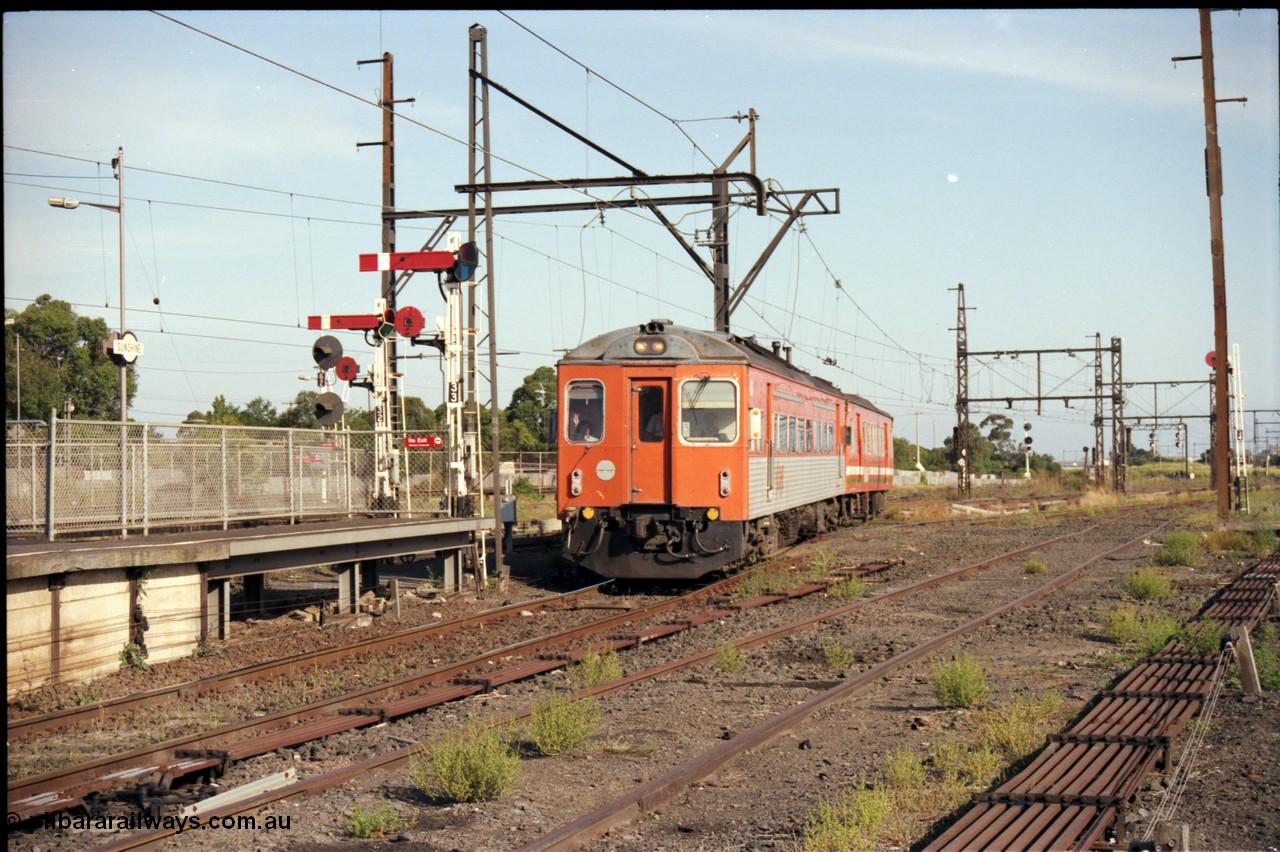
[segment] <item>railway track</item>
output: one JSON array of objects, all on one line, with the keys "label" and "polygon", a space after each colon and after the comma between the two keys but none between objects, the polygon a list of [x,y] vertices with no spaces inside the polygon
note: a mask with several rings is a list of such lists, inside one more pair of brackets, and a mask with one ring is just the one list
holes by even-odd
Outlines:
[{"label": "railway track", "polygon": [[[20,821],[73,807],[99,807],[107,795],[143,786],[162,789],[140,798],[143,805],[152,809],[198,798],[176,796],[167,789],[179,779],[200,775],[206,784],[235,762],[345,731],[383,723],[437,705],[493,690],[498,686],[560,668],[591,650],[620,650],[670,635],[753,608],[826,590],[838,577],[796,587],[788,595],[766,595],[734,603],[720,599],[748,575],[738,575],[678,597],[660,601],[495,650],[405,678],[237,723],[209,732],[157,743],[120,754],[8,783],[8,812]],[[399,645],[408,640],[403,633],[320,653],[345,658],[376,645]],[[702,609],[676,621],[645,625],[659,616],[696,606]],[[491,617],[505,617],[512,607],[460,620],[473,626]],[[860,568],[856,573],[869,574],[889,568],[890,562]],[[577,599],[594,587],[557,598],[562,603]],[[235,671],[226,677],[234,681],[243,675]],[[406,632],[410,637],[421,634],[421,629]],[[616,632],[635,625],[633,633]],[[169,694],[180,698],[181,688]]]},{"label": "railway track", "polygon": [[[813,617],[740,640],[742,647],[764,644],[808,627],[820,620],[840,617],[861,608],[881,603],[926,589],[959,577],[1002,559],[1012,558],[1031,550],[1040,549],[1068,535],[1055,538],[953,571],[946,575],[924,579],[910,586],[839,608],[817,618]],[[356,764],[346,769],[307,779],[286,791],[255,798],[227,813],[246,813],[270,803],[280,801],[290,795],[327,788],[378,769],[396,765],[405,761],[414,749],[405,749]],[[596,690],[598,695],[626,688],[638,682],[660,676],[681,667],[693,666],[705,663],[711,651],[705,651],[674,664],[663,666],[656,670],[635,674]],[[969,630],[977,623],[983,623],[1012,608],[1033,600],[1070,581],[1070,576],[1088,566],[1082,565],[1046,584],[1037,592],[1013,602],[968,625]],[[884,663],[840,686],[835,694],[826,698],[830,701],[843,700],[839,696],[882,677]],[[118,845],[108,848],[133,848],[157,841],[163,835],[149,835],[120,841]],[[754,734],[744,740],[745,734],[734,738],[733,743],[746,748],[760,736],[777,736],[773,735]],[[927,653],[927,649],[919,649],[911,656],[902,655],[887,663],[899,665],[922,654]],[[943,643],[955,637],[962,629],[958,628],[938,638]],[[813,704],[809,712],[823,704]],[[1090,562],[1103,558],[1107,554],[1102,554]],[[504,723],[512,721],[508,717]]]},{"label": "railway track", "polygon": [[505,619],[516,617],[523,611],[547,609],[567,609],[578,605],[609,582],[605,582],[545,598],[514,603],[459,618],[413,627],[390,635],[372,638],[238,669],[193,681],[170,685],[118,698],[7,721],[7,739],[12,742],[71,728],[90,728],[112,718],[145,708],[163,706],[188,700],[194,697],[219,694],[250,684],[268,681],[309,668],[324,666],[403,645],[423,643]]}]

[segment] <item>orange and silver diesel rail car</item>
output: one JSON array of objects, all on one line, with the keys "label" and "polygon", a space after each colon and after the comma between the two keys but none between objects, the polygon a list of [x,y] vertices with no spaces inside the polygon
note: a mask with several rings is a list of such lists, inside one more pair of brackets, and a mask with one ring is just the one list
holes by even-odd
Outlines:
[{"label": "orange and silver diesel rail car", "polygon": [[771,352],[751,339],[676,326],[663,319],[632,328],[603,334],[570,351],[558,364],[558,512],[565,525],[564,557],[604,577],[692,579],[742,560],[757,558],[808,535],[880,514],[893,481],[892,417],[869,402],[793,366],[776,345]]}]

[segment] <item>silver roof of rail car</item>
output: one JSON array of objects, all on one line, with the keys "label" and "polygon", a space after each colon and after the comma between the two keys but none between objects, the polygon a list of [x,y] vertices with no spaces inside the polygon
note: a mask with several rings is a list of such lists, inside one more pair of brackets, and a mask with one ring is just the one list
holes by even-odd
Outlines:
[{"label": "silver roof of rail car", "polygon": [[[720,363],[747,363],[839,396],[891,419],[892,416],[861,396],[844,392],[839,387],[796,366],[759,344],[752,338],[743,338],[732,334],[695,329],[676,325],[664,320],[654,320],[641,326],[611,331],[588,340],[566,353],[557,364],[576,364],[592,362],[614,364],[639,363],[670,364],[685,361]],[[661,356],[637,355],[631,346],[637,338],[661,335],[667,343],[667,351]]]}]

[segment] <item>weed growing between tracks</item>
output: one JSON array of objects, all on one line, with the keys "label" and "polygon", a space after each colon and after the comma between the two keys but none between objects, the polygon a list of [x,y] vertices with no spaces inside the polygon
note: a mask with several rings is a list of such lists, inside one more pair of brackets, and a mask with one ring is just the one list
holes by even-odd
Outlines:
[{"label": "weed growing between tracks", "polygon": [[392,805],[387,802],[384,795],[380,795],[377,806],[366,812],[361,804],[357,803],[353,806],[351,814],[343,820],[345,830],[353,837],[360,839],[375,839],[395,834],[407,826],[405,821],[401,820]]},{"label": "weed growing between tracks", "polygon": [[535,704],[531,711],[528,729],[531,742],[538,755],[553,756],[579,750],[587,740],[595,734],[602,712],[599,704],[590,698],[569,698],[553,692],[546,700]]},{"label": "weed growing between tracks", "polygon": [[472,724],[417,752],[410,761],[409,778],[412,783],[429,796],[451,802],[480,802],[499,798],[513,789],[520,774],[520,758],[509,732],[477,723]]},{"label": "weed growing between tracks", "polygon": [[1103,616],[1104,629],[1107,636],[1125,649],[1127,657],[1131,656],[1134,660],[1152,655],[1157,652],[1177,633],[1179,626],[1177,619],[1162,613],[1155,608],[1122,605],[1106,611]]},{"label": "weed growing between tracks", "polygon": [[576,663],[569,666],[566,672],[572,683],[580,690],[592,688],[619,679],[624,671],[616,653],[612,651],[601,654],[590,650]]},{"label": "weed growing between tracks", "polygon": [[1175,531],[1168,534],[1154,557],[1155,564],[1163,566],[1182,566],[1195,567],[1202,563],[1201,542],[1200,537],[1193,533],[1184,531]]},{"label": "weed growing between tracks", "polygon": [[1177,586],[1168,576],[1167,572],[1157,570],[1150,568],[1144,568],[1127,575],[1123,583],[1124,590],[1137,600],[1159,600],[1171,597],[1177,592]]},{"label": "weed growing between tracks", "polygon": [[1019,770],[1045,743],[1049,730],[1056,729],[1068,715],[1057,692],[1049,691],[1034,697],[1011,697],[1008,703],[959,720],[958,732],[937,737],[927,758],[922,758],[908,746],[901,745],[884,756],[879,771],[844,789],[840,796],[815,807],[794,849],[798,852],[833,852],[837,850],[868,850],[907,844],[923,835],[966,802],[972,794]]},{"label": "weed growing between tracks", "polygon": [[950,709],[979,707],[987,703],[992,695],[985,666],[973,656],[965,656],[946,661],[931,660],[931,664],[934,692],[943,707]]}]

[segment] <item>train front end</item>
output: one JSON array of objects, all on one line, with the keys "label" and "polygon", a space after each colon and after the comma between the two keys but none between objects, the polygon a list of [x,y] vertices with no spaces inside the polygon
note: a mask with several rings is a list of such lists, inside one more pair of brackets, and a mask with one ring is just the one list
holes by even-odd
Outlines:
[{"label": "train front end", "polygon": [[558,512],[565,526],[564,558],[605,578],[694,579],[743,558],[747,512],[747,359],[727,336],[674,326],[667,320],[654,320],[642,326],[601,335],[570,351],[558,364]]}]

